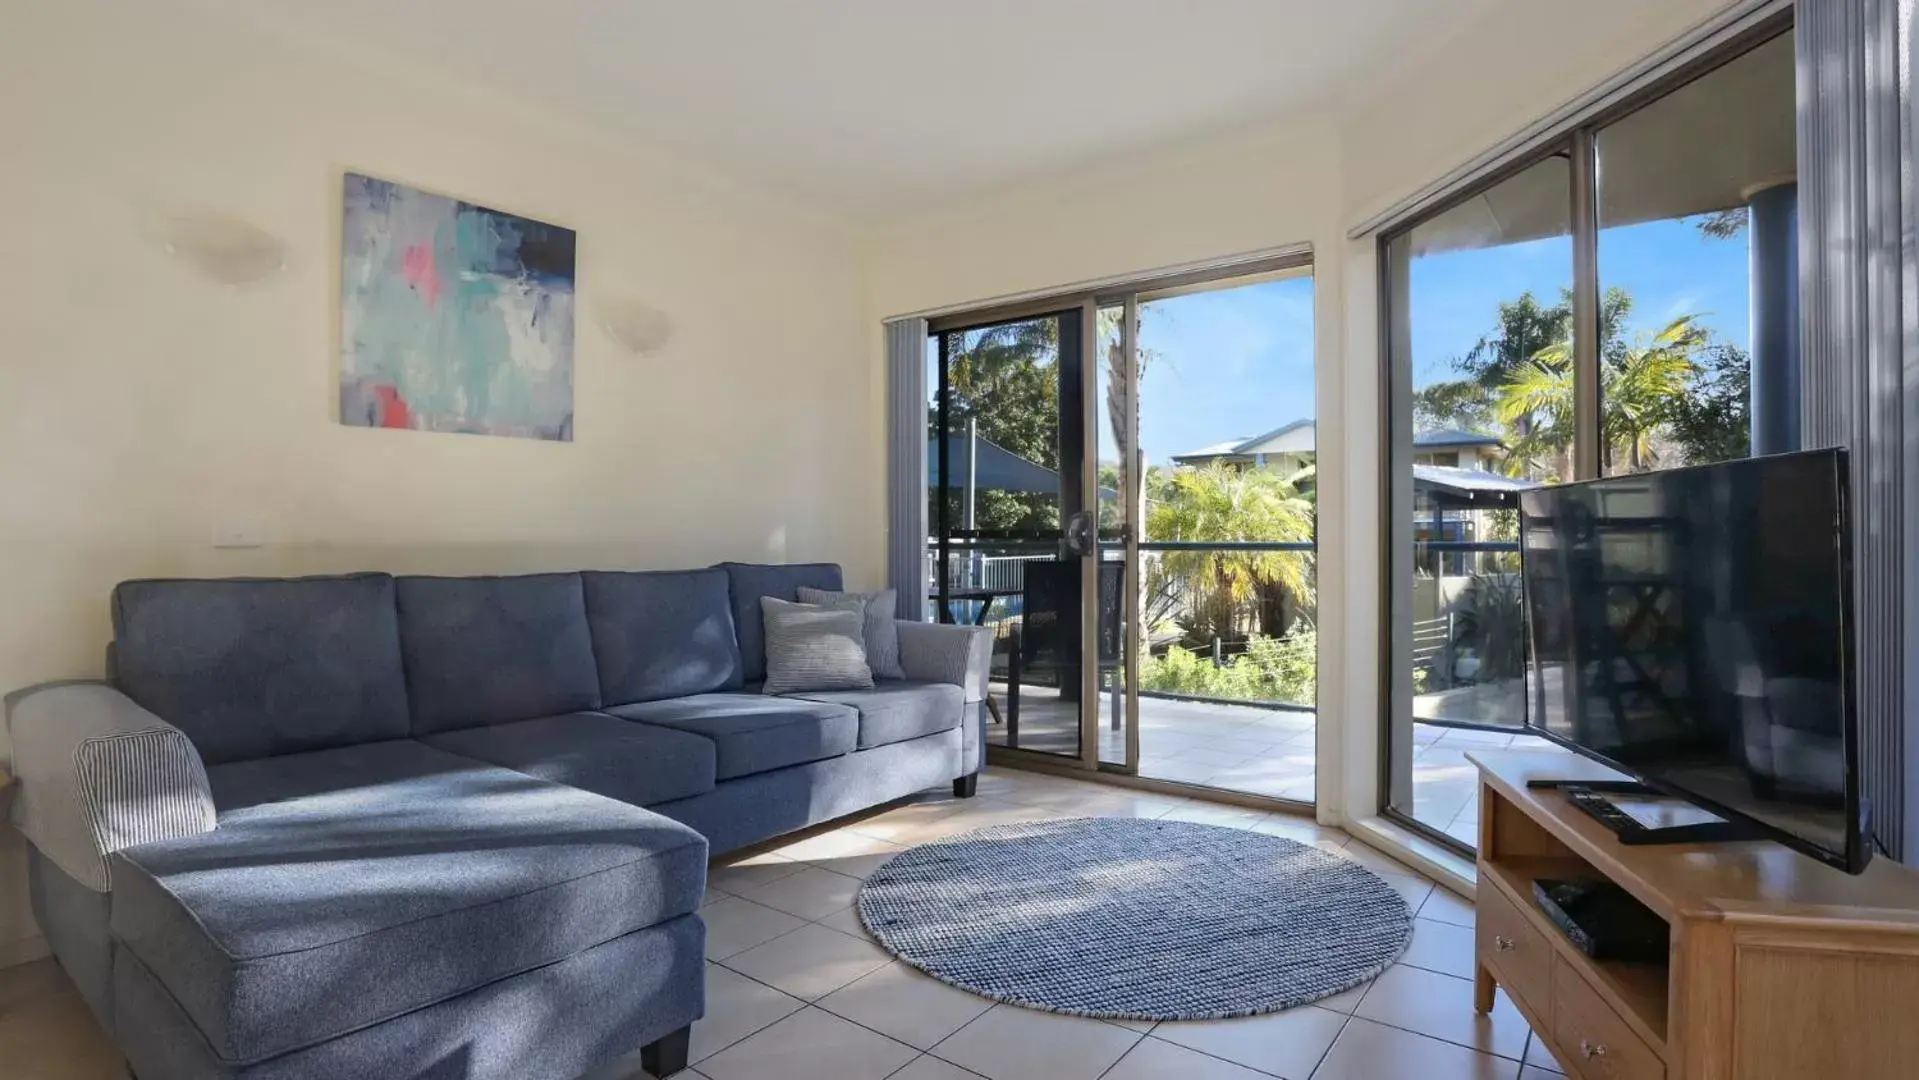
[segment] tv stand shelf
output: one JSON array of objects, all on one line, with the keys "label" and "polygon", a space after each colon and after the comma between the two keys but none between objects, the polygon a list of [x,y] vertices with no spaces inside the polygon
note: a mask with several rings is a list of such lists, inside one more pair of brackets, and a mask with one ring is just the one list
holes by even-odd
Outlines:
[{"label": "tv stand shelf", "polygon": [[[1477,752],[1468,755],[1480,770],[1476,1005],[1489,1012],[1496,988],[1504,991],[1570,1075],[1581,1080],[1785,1080],[1825,1076],[1859,1080],[1911,1080],[1919,1071],[1919,871],[1881,859],[1855,878],[1770,841],[1628,847],[1556,790],[1527,788],[1536,779],[1617,780],[1619,776],[1594,762],[1564,754]],[[1532,893],[1534,879],[1606,878],[1624,888],[1669,924],[1672,943],[1666,963],[1595,960],[1578,951],[1539,907]]]}]

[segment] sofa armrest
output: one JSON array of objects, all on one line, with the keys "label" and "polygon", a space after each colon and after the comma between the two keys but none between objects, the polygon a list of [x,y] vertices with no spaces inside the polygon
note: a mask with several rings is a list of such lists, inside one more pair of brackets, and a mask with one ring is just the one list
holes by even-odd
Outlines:
[{"label": "sofa armrest", "polygon": [[993,635],[990,628],[897,620],[901,666],[906,678],[957,685],[965,690],[967,702],[976,702],[986,699]]},{"label": "sofa armrest", "polygon": [[111,890],[108,854],[137,844],[197,834],[215,828],[215,810],[202,760],[186,735],[104,683],[68,682],[33,686],[6,696],[6,714],[19,790],[12,811],[13,822],[32,843],[67,874],[98,892]]}]

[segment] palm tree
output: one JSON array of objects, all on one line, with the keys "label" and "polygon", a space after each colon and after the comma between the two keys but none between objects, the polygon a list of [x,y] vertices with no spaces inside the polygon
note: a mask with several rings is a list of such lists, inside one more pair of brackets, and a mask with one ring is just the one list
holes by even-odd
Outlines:
[{"label": "palm tree", "polygon": [[[1224,541],[1311,542],[1315,533],[1313,504],[1298,491],[1299,476],[1289,477],[1267,470],[1213,466],[1175,469],[1157,488],[1147,514],[1146,531],[1149,541]],[[1244,613],[1255,611],[1257,632],[1276,637],[1283,633],[1287,607],[1309,606],[1313,596],[1313,557],[1311,551],[1235,551],[1203,550],[1162,552],[1154,572],[1175,580],[1192,600],[1196,625],[1187,628],[1197,636],[1238,636]]]},{"label": "palm tree", "polygon": [[[1693,356],[1706,345],[1709,333],[1692,314],[1676,318],[1655,334],[1631,343],[1602,345],[1601,391],[1603,440],[1607,455],[1624,454],[1629,471],[1640,472],[1655,458],[1654,439],[1671,420],[1684,399],[1694,368]],[[1515,472],[1545,463],[1549,479],[1570,478],[1574,422],[1574,382],[1571,341],[1567,340],[1541,350],[1500,388],[1494,411],[1500,420],[1518,431],[1508,463]]]}]

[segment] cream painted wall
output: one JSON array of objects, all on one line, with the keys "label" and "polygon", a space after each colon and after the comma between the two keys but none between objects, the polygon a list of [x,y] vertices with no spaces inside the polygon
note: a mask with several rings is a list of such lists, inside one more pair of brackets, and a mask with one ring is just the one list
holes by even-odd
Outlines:
[{"label": "cream painted wall", "polygon": [[[1375,91],[1336,115],[1187,147],[1025,186],[964,206],[894,224],[876,234],[869,257],[868,312],[871,320],[1303,241],[1315,245],[1320,466],[1322,476],[1341,479],[1321,487],[1319,588],[1322,648],[1319,692],[1320,724],[1320,817],[1332,823],[1369,817],[1377,807],[1381,469],[1377,267],[1372,241],[1347,241],[1348,227],[1414,191],[1712,15],[1724,0],[1508,0],[1457,29],[1424,61],[1383,63]],[[876,329],[870,344],[882,369]]]},{"label": "cream painted wall", "polygon": [[[659,157],[616,148],[560,118],[541,115],[363,57],[308,50],[236,21],[143,3],[9,4],[0,38],[0,207],[0,408],[0,689],[100,671],[111,585],[141,575],[281,574],[373,568],[451,573],[569,568],[698,566],[721,558],[841,560],[857,582],[878,581],[883,560],[879,415],[848,406],[873,397],[856,235],[845,225]],[[334,418],[340,182],[349,167],[568,225],[580,233],[575,443],[343,428]],[[276,278],[232,290],[194,276],[142,235],[148,216],[192,206],[240,216],[287,241],[289,263]],[[596,298],[637,296],[671,315],[675,337],[658,356],[622,353],[591,325]],[[17,833],[0,833],[0,963],[32,948]],[[213,527],[223,514],[261,520],[270,542],[257,550],[213,550]]]}]

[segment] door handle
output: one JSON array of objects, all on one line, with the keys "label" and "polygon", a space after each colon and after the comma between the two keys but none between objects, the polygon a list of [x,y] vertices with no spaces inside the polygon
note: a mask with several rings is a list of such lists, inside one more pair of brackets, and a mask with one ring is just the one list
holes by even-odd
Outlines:
[{"label": "door handle", "polygon": [[1096,521],[1093,514],[1087,511],[1073,513],[1067,520],[1064,531],[1064,541],[1067,551],[1073,556],[1086,556],[1094,553],[1097,540],[1097,530]]}]

